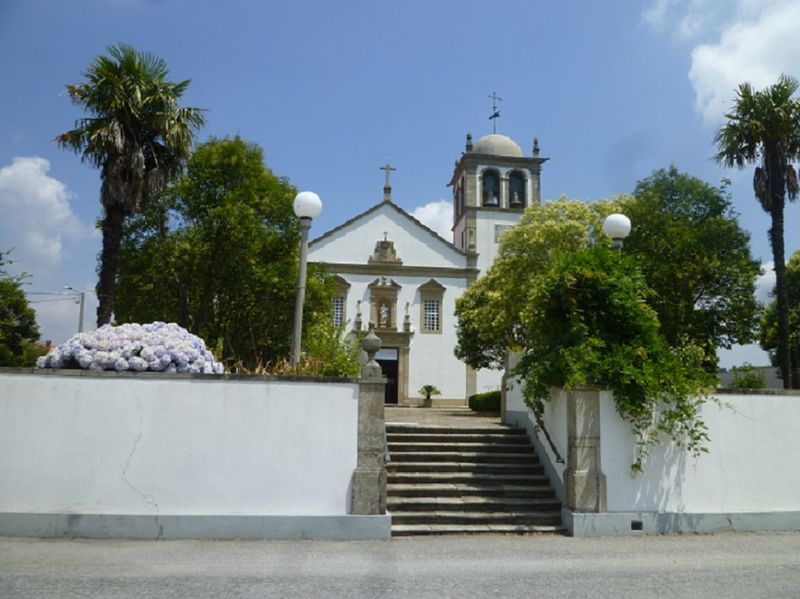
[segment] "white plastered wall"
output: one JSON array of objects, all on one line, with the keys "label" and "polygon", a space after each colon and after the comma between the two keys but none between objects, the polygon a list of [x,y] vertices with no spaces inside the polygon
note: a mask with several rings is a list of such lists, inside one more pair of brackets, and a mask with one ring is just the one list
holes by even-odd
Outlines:
[{"label": "white plastered wall", "polygon": [[349,511],[351,477],[357,462],[357,383],[207,380],[186,377],[128,376],[111,377],[0,374],[0,513],[158,514],[191,515],[346,515]]}]

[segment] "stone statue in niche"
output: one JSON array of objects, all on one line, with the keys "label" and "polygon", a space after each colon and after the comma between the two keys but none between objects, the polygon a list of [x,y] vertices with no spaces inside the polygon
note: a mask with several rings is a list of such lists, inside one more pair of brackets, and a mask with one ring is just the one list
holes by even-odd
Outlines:
[{"label": "stone statue in niche", "polygon": [[390,314],[388,305],[385,302],[380,304],[379,311],[379,326],[386,329],[389,325],[389,318]]}]

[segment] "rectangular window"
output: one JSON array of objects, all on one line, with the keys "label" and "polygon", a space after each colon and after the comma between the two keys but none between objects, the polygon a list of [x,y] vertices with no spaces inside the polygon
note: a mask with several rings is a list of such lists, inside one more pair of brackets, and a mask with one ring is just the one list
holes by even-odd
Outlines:
[{"label": "rectangular window", "polygon": [[440,331],[440,299],[425,299],[424,301],[423,330],[429,332],[436,332]]},{"label": "rectangular window", "polygon": [[340,296],[332,299],[332,318],[334,327],[338,328],[344,325],[344,297]]}]

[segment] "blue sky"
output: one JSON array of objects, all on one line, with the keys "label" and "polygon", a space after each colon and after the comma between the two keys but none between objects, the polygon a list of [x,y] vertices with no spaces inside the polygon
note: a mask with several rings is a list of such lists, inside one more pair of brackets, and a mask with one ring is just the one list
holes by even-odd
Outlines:
[{"label": "blue sky", "polygon": [[[567,195],[587,201],[631,191],[638,180],[669,164],[716,185],[723,176],[733,180],[733,199],[743,226],[751,232],[753,255],[766,263],[772,258],[766,235],[770,221],[754,200],[750,184],[753,170],[729,171],[713,163],[713,137],[740,81],[748,80],[759,87],[773,83],[781,71],[800,76],[800,0],[662,0],[564,3],[530,2],[328,0],[283,2],[143,0],[0,0],[0,56],[4,56],[0,117],[0,248],[14,247],[15,269],[31,273],[29,291],[59,291],[63,285],[93,288],[100,238],[92,226],[99,215],[99,173],[51,142],[55,135],[70,128],[81,113],[64,95],[64,84],[80,81],[82,72],[108,45],[123,42],[166,59],[174,80],[193,79],[184,103],[208,109],[208,124],[199,137],[239,135],[264,147],[267,165],[299,188],[319,192],[325,205],[311,232],[316,236],[379,201],[382,195],[383,163],[394,164],[393,197],[397,204],[441,230],[447,219],[447,183],[468,131],[476,138],[491,131],[489,94],[495,91],[502,99],[497,131],[513,137],[528,154],[536,135],[547,161],[541,178],[544,199]],[[61,342],[77,327],[77,306],[64,300],[36,305],[45,336]],[[792,204],[786,216],[787,256],[800,247],[799,208]],[[751,349],[722,355],[722,365],[748,360],[765,364],[765,357]],[[93,306],[90,301],[86,321],[93,321]]]}]

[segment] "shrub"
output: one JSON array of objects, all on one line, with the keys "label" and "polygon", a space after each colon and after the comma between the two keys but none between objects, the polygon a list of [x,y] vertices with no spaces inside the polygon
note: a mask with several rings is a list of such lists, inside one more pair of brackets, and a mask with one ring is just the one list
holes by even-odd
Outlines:
[{"label": "shrub", "polygon": [[766,380],[763,374],[759,372],[750,364],[746,362],[740,367],[736,367],[732,368],[733,377],[731,383],[731,388],[738,389],[762,389],[766,387]]},{"label": "shrub", "polygon": [[471,410],[479,412],[489,412],[496,413],[500,412],[501,406],[501,392],[498,390],[471,395],[468,401]]}]

